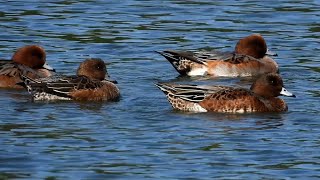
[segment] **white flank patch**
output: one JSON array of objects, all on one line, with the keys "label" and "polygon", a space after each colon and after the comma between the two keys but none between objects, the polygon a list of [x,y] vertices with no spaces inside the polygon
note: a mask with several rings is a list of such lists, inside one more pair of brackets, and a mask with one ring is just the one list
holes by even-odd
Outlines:
[{"label": "white flank patch", "polygon": [[245,110],[244,108],[238,109],[224,109],[220,112],[231,113],[247,113],[256,112],[255,109],[250,108],[252,107],[247,107]]},{"label": "white flank patch", "polygon": [[198,112],[207,112],[207,110],[202,107],[198,104],[194,103],[194,106],[190,108],[191,111]]},{"label": "white flank patch", "polygon": [[245,113],[246,111],[242,108],[235,111],[237,113]]},{"label": "white flank patch", "polygon": [[188,72],[189,77],[190,76],[201,76],[206,74],[207,72],[207,68],[205,67],[201,68],[192,69],[190,72]]},{"label": "white flank patch", "polygon": [[33,100],[36,101],[43,101],[58,100],[72,100],[69,98],[63,97],[55,95],[50,94],[43,92],[39,93],[37,93],[33,94]]}]

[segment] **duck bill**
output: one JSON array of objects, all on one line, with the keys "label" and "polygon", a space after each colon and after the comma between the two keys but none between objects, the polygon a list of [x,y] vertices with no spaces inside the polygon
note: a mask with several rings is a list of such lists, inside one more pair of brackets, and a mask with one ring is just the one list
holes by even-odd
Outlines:
[{"label": "duck bill", "polygon": [[269,50],[268,48],[266,54],[266,55],[271,56],[278,56],[278,54]]},{"label": "duck bill", "polygon": [[46,63],[43,65],[43,68],[48,70],[51,71],[55,72],[55,69],[50,66]]},{"label": "duck bill", "polygon": [[288,91],[283,87],[282,88],[282,89],[280,93],[282,95],[290,97],[296,97],[294,94]]}]

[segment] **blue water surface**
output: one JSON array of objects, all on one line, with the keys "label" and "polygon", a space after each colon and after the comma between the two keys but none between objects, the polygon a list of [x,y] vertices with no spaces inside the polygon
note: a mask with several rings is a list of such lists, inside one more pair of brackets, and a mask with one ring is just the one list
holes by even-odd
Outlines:
[{"label": "blue water surface", "polygon": [[[17,48],[31,44],[38,44],[46,49],[48,63],[60,72],[67,74],[74,74],[80,62],[89,57],[98,57],[110,63],[108,69],[110,76],[118,81],[122,96],[119,102],[32,102],[26,91],[0,90],[0,179],[316,179],[320,178],[320,102],[320,47],[320,2],[297,0],[264,1],[246,0],[242,1],[178,0],[78,0],[25,1],[15,0],[0,3],[0,57],[9,59]],[[295,94],[298,98],[284,98],[289,107],[289,111],[284,113],[247,114],[186,113],[173,110],[162,92],[153,85],[159,81],[195,84],[204,84],[237,85],[249,87],[251,80],[246,78],[181,77],[168,62],[153,51],[169,49],[194,49],[212,48],[229,51],[233,49],[237,40],[252,33],[260,33],[266,39],[269,49],[278,53],[277,60],[286,88]]]}]

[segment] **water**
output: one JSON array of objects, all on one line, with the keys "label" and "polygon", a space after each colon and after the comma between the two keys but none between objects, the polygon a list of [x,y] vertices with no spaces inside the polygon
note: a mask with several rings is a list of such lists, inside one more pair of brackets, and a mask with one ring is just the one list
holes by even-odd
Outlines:
[{"label": "water", "polygon": [[[80,103],[76,102],[32,103],[25,91],[0,90],[0,143],[1,147],[0,160],[0,179],[157,179],[212,179],[216,178],[231,179],[281,179],[320,178],[320,157],[319,88],[320,76],[319,71],[320,1],[253,1],[179,1],[175,0],[157,1],[96,1],[92,0],[34,1],[9,1],[0,4],[0,58],[10,58],[13,51],[19,47],[29,44],[39,44],[46,49],[48,62],[60,72],[73,75],[80,62],[89,57],[99,57],[111,63],[108,67],[110,76],[118,81],[122,96],[120,102],[102,103]],[[270,49],[280,54],[276,58],[287,89],[296,94],[297,98],[284,98],[290,107],[288,112],[277,114],[272,113],[262,114],[234,115],[209,113],[201,114],[185,113],[172,110],[163,93],[153,85],[160,81],[199,84],[217,84],[250,86],[248,79],[226,78],[181,78],[167,61],[152,51],[170,49],[201,49],[211,47],[221,50],[232,50],[237,40],[252,33],[261,33],[265,38]]]}]

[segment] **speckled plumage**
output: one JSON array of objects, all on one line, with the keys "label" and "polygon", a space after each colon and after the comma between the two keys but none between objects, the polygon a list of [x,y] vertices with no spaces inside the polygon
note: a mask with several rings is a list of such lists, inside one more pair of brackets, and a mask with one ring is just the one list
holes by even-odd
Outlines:
[{"label": "speckled plumage", "polygon": [[259,112],[280,112],[287,111],[287,105],[283,100],[277,97],[284,91],[286,92],[281,95],[294,96],[294,95],[286,91],[283,87],[283,83],[281,78],[278,74],[270,73],[260,77],[253,84],[250,89],[229,87],[225,86],[207,86],[185,85],[178,85],[162,83],[156,84],[166,95],[170,103],[174,109],[185,111],[204,112],[211,111],[215,112],[234,113]]}]

